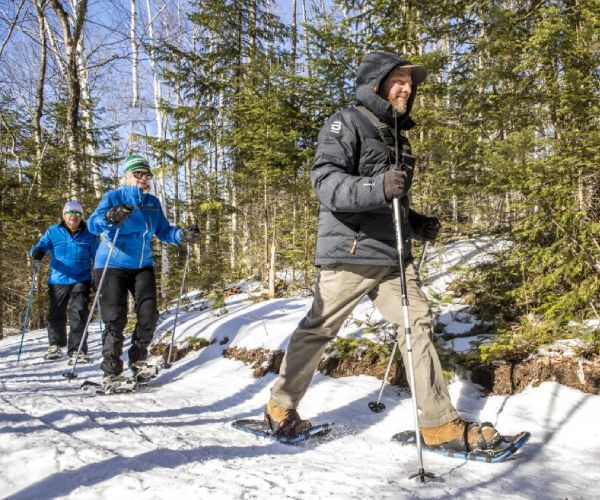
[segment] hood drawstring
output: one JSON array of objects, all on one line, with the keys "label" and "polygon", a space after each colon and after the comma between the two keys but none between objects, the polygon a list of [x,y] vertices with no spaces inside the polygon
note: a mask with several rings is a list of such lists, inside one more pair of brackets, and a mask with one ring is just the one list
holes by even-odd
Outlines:
[{"label": "hood drawstring", "polygon": [[401,166],[399,164],[399,156],[398,135],[398,115],[395,109],[393,113],[394,117],[394,130],[395,152],[395,163],[396,167],[401,169]]}]

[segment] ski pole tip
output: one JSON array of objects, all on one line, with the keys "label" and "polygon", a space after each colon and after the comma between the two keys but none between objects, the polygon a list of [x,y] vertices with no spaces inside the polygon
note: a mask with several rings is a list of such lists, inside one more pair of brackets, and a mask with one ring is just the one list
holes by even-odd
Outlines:
[{"label": "ski pole tip", "polygon": [[379,413],[385,410],[385,408],[386,408],[384,404],[378,401],[372,401],[368,403],[368,406],[370,410],[376,413]]}]

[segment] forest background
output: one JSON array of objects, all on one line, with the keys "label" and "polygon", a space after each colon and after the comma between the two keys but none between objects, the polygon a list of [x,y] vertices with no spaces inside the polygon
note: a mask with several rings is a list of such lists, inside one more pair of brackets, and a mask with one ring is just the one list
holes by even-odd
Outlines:
[{"label": "forest background", "polygon": [[[408,133],[417,157],[417,179],[410,193],[415,210],[440,217],[445,241],[476,235],[496,235],[511,243],[497,259],[468,274],[455,286],[499,335],[496,343],[480,354],[507,357],[521,354],[542,343],[566,337],[581,337],[589,354],[600,351],[600,331],[584,327],[587,320],[600,319],[600,0],[383,1],[243,0],[3,0],[0,9],[0,337],[20,330],[32,276],[28,251],[48,226],[57,222],[66,199],[79,198],[89,215],[104,192],[118,185],[125,157],[132,151],[148,156],[154,170],[153,189],[174,225],[199,224],[203,239],[193,250],[188,286],[210,292],[218,304],[228,283],[251,276],[262,279],[270,297],[311,287],[318,204],[310,186],[309,172],[320,127],[331,113],[354,102],[354,77],[361,57],[370,50],[388,50],[427,66],[431,76],[419,88],[412,115],[419,125]],[[154,244],[162,305],[177,296],[185,259],[185,248]],[[45,267],[40,275],[30,324],[33,329],[46,324]]]}]

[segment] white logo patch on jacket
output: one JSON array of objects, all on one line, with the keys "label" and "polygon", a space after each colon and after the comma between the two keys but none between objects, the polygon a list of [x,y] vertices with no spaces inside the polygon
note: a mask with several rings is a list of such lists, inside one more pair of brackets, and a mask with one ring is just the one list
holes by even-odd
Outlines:
[{"label": "white logo patch on jacket", "polygon": [[341,130],[342,126],[341,121],[335,120],[337,121],[332,122],[330,128],[331,132],[334,133],[338,134]]}]

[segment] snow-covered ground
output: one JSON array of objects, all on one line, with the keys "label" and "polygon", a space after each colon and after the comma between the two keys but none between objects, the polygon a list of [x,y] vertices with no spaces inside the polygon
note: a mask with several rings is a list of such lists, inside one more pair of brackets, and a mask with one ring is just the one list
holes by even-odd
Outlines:
[{"label": "snow-covered ground", "polygon": [[[41,359],[47,345],[45,330],[28,332],[20,364],[15,364],[19,337],[0,340],[0,495],[4,498],[237,498],[596,498],[600,497],[600,425],[600,398],[548,382],[514,396],[481,397],[480,388],[461,378],[450,384],[452,399],[463,416],[476,421],[491,421],[502,433],[532,432],[531,441],[506,463],[494,464],[470,462],[424,453],[425,468],[438,476],[424,485],[407,478],[419,468],[416,450],[389,442],[393,433],[413,427],[410,393],[388,386],[382,398],[388,410],[375,415],[367,407],[368,402],[376,399],[381,381],[365,376],[332,379],[317,373],[299,411],[314,422],[334,421],[332,439],[289,447],[231,429],[233,419],[261,416],[275,375],[255,379],[249,366],[221,357],[224,346],[284,348],[295,325],[310,306],[310,299],[281,299],[253,304],[244,293],[228,298],[226,310],[186,309],[180,314],[176,338],[179,343],[192,336],[218,341],[199,352],[193,352],[160,374],[150,388],[132,395],[92,397],[78,389],[83,380],[100,378],[99,324],[91,326],[90,351],[95,363],[77,367],[78,379],[69,383],[61,374],[68,368],[65,361],[46,362]],[[438,253],[432,252],[428,261],[430,291],[442,293],[447,282],[447,266],[481,257],[472,242],[459,242]],[[448,303],[439,311],[448,331],[473,321],[459,303]],[[170,328],[175,311],[162,317],[158,335]],[[373,313],[366,301],[354,313],[359,318]],[[355,335],[359,327],[349,323],[342,334]],[[191,299],[199,307],[202,298]],[[227,345],[218,344],[228,337]]]}]

